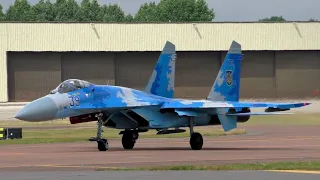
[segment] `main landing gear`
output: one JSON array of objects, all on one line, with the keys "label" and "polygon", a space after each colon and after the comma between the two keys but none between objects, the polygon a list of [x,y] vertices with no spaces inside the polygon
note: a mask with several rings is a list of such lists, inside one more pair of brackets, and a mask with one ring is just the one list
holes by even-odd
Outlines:
[{"label": "main landing gear", "polygon": [[122,137],[122,145],[124,149],[133,149],[133,148],[135,144],[137,139],[138,139],[139,135],[137,131],[129,130],[124,130],[126,131],[122,131],[123,136]]},{"label": "main landing gear", "polygon": [[[111,114],[107,119],[102,112],[96,115],[96,116],[98,120],[97,125],[97,133],[96,137],[93,137],[88,140],[91,141],[95,141],[97,142],[99,151],[107,151],[109,148],[108,141],[106,138],[102,138],[102,134],[103,130],[102,128],[105,123],[111,118]],[[139,136],[138,131],[132,130],[127,130],[123,131],[119,134],[123,134],[122,139],[122,144],[124,149],[133,149],[134,146]]]},{"label": "main landing gear", "polygon": [[195,132],[193,131],[194,123],[194,117],[189,117],[189,121],[190,135],[190,142],[189,140],[190,145],[193,150],[198,150],[202,149],[203,143],[203,139],[201,134],[197,132]]}]

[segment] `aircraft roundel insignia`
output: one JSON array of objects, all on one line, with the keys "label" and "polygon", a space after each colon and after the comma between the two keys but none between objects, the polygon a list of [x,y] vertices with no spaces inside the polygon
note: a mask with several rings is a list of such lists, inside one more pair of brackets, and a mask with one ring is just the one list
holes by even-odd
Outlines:
[{"label": "aircraft roundel insignia", "polygon": [[231,70],[227,70],[226,73],[226,81],[227,85],[230,85],[228,86],[232,85],[232,71]]}]

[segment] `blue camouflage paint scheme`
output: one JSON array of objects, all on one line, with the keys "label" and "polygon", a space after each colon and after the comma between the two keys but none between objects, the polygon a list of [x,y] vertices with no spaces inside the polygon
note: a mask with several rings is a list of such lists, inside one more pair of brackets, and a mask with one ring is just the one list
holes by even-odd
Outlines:
[{"label": "blue camouflage paint scheme", "polygon": [[166,43],[160,55],[157,63],[153,71],[151,76],[145,89],[145,92],[155,95],[156,95],[169,98],[173,98],[174,96],[174,87],[175,75],[174,77],[175,71],[175,66],[176,56],[175,45],[174,45],[170,42],[166,42]]},{"label": "blue camouflage paint scheme", "polygon": [[241,67],[242,61],[242,57],[240,44],[239,44],[234,41],[231,45],[230,49],[226,55],[225,59],[213,85],[209,94],[207,98],[208,100],[217,101],[239,101],[240,83]]},{"label": "blue camouflage paint scheme", "polygon": [[[130,111],[134,112],[150,123],[148,128],[153,129],[185,127],[189,127],[189,116],[194,117],[194,126],[202,126],[209,125],[210,121],[210,116],[217,115],[224,130],[228,131],[237,127],[237,117],[246,115],[264,115],[283,114],[278,112],[246,113],[239,112],[244,108],[278,108],[278,111],[286,109],[297,108],[311,104],[309,103],[287,103],[265,102],[239,102],[239,95],[241,64],[242,59],[241,46],[237,42],[233,41],[228,52],[212,88],[206,100],[190,100],[173,98],[174,92],[173,87],[174,83],[175,51],[173,43],[168,42],[158,60],[147,86],[144,91],[119,86],[103,85],[98,85],[81,80],[71,79],[61,83],[58,87],[49,94],[26,105],[16,116],[17,119],[28,121],[43,121],[71,117],[90,113],[101,112],[115,113],[115,117],[110,119],[117,122],[127,117],[120,115]],[[136,128],[134,122],[130,125],[122,125],[121,128]],[[229,113],[229,108],[234,108],[238,111],[235,113]],[[232,76],[227,77],[226,71],[232,70]],[[127,118],[128,124],[131,120]],[[66,89],[61,88],[66,86]],[[170,111],[161,112],[166,110]],[[124,124],[123,122],[118,124]]]}]

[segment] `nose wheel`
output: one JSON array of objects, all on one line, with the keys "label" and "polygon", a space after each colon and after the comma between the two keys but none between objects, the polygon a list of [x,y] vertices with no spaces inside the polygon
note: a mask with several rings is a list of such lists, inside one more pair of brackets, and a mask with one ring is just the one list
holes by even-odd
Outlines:
[{"label": "nose wheel", "polygon": [[194,126],[194,117],[189,117],[189,121],[190,135],[190,142],[189,140],[190,145],[193,150],[201,150],[203,145],[203,138],[201,134],[197,132],[194,132],[193,128]]},{"label": "nose wheel", "polygon": [[104,151],[108,150],[109,146],[108,148],[108,143],[107,139],[99,139],[101,140],[97,140],[98,148],[99,151]]}]

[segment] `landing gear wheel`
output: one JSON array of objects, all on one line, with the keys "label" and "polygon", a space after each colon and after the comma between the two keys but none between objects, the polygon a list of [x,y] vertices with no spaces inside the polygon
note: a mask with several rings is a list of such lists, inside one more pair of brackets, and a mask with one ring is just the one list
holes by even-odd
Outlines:
[{"label": "landing gear wheel", "polygon": [[203,143],[203,139],[201,134],[196,132],[192,134],[190,138],[190,145],[193,150],[198,150],[202,149]]},{"label": "landing gear wheel", "polygon": [[101,140],[97,140],[98,146],[99,151],[104,151],[108,150],[108,143],[107,139],[99,139]]},{"label": "landing gear wheel", "polygon": [[133,149],[134,145],[135,145],[136,141],[138,138],[138,133],[136,132],[130,131],[126,131],[123,133],[122,140],[122,144],[124,149]]},{"label": "landing gear wheel", "polygon": [[102,135],[103,129],[102,128],[104,124],[109,120],[107,118],[107,121],[103,113],[98,113],[100,114],[96,114],[97,119],[98,117],[97,128],[97,133],[96,137],[93,137],[89,138],[89,141],[96,141],[98,146],[98,150],[101,151],[106,151],[110,148],[109,147],[107,139],[103,138],[102,139]]}]

